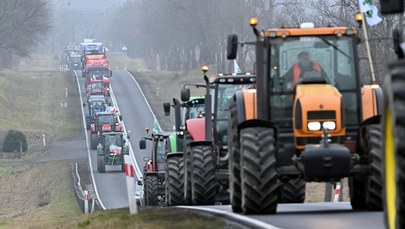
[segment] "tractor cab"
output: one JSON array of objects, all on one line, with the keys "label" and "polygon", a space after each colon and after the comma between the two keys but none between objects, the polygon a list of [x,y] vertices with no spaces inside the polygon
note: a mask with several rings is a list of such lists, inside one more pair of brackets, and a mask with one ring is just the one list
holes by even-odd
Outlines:
[{"label": "tractor cab", "polygon": [[235,73],[231,74],[217,74],[209,78],[210,84],[210,94],[212,97],[212,103],[211,110],[212,108],[213,126],[213,137],[216,144],[222,149],[227,146],[228,136],[227,130],[230,101],[232,100],[234,95],[236,91],[246,89],[255,88],[255,76],[249,73]]}]

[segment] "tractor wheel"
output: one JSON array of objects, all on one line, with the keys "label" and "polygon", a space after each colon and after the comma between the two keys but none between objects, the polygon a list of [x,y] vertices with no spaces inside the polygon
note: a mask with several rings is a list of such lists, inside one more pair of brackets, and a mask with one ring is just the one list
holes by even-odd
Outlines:
[{"label": "tractor wheel", "polygon": [[100,173],[105,173],[105,157],[103,156],[97,156],[97,171]]},{"label": "tractor wheel", "polygon": [[86,125],[86,129],[89,130],[90,130],[91,123],[90,122],[90,117],[86,117],[85,119]]},{"label": "tractor wheel", "polygon": [[383,123],[384,123],[384,171],[384,198],[385,216],[386,228],[390,229],[401,228],[405,228],[405,201],[405,153],[405,144],[404,140],[405,132],[405,82],[403,69],[403,62],[399,62],[402,66],[393,65],[391,68],[398,69],[397,73],[387,77],[384,84],[385,88],[384,93],[385,102]]},{"label": "tractor wheel", "polygon": [[277,153],[274,129],[266,127],[252,127],[243,129],[240,132],[240,145],[241,165],[240,163],[241,173],[242,209],[244,214],[276,214],[279,190],[280,185],[276,168],[276,151]]},{"label": "tractor wheel", "polygon": [[91,148],[92,150],[96,150],[97,148],[98,141],[98,137],[96,133],[91,133],[90,136]]},{"label": "tractor wheel", "polygon": [[237,126],[238,126],[237,113],[236,102],[232,101],[230,104],[229,120],[228,129],[228,136],[229,143],[228,141],[229,151],[229,166],[230,176],[229,180],[230,194],[230,200],[233,212],[238,212],[236,213],[242,212],[241,203],[240,167],[240,155],[238,131]]},{"label": "tractor wheel", "polygon": [[217,183],[215,179],[216,167],[216,155],[213,150],[212,146],[203,145],[201,146],[196,146],[191,148],[193,165],[191,180],[192,203],[195,205],[213,205],[215,202],[215,198],[217,194]]},{"label": "tractor wheel", "polygon": [[183,156],[184,158],[184,203],[187,204],[191,204],[192,200],[191,187],[191,179],[192,169],[193,165],[191,157],[191,151],[190,144],[193,140],[191,135],[186,131],[185,130],[184,143],[184,148],[183,146],[184,152]]},{"label": "tractor wheel", "polygon": [[382,210],[382,154],[383,154],[381,142],[382,137],[382,133],[381,128],[379,124],[373,124],[366,127],[365,138],[365,149],[369,156],[370,173],[369,173],[368,177],[363,177],[365,176],[355,174],[349,177],[350,193],[351,204],[353,209],[358,210]]},{"label": "tractor wheel", "polygon": [[279,203],[303,203],[305,199],[305,193],[306,183],[304,179],[300,178],[294,178],[296,179],[291,179],[285,182],[280,188],[280,196]]},{"label": "tractor wheel", "polygon": [[146,191],[145,196],[146,194],[146,206],[157,206],[158,204],[158,183],[157,176],[151,175],[146,175],[145,179]]},{"label": "tractor wheel", "polygon": [[169,157],[167,160],[166,181],[165,179],[166,187],[166,202],[167,206],[183,205],[184,201],[184,162],[183,155],[178,155]]}]

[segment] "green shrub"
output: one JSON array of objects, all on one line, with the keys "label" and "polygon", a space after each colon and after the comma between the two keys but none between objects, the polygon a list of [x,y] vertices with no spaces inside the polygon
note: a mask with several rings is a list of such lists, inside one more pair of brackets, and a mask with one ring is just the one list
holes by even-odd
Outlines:
[{"label": "green shrub", "polygon": [[16,152],[14,151],[20,152],[22,149],[22,152],[26,152],[28,148],[28,147],[25,134],[20,131],[13,130],[9,130],[5,138],[2,148],[3,152]]}]

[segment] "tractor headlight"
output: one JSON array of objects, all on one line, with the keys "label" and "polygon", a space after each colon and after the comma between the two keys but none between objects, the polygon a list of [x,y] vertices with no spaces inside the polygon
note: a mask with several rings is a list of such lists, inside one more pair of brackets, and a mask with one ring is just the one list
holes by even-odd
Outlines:
[{"label": "tractor headlight", "polygon": [[322,126],[324,126],[322,127],[328,130],[335,130],[336,128],[336,123],[333,121],[325,121],[327,122],[323,122]]},{"label": "tractor headlight", "polygon": [[321,123],[319,122],[308,122],[307,126],[308,128],[308,130],[312,131],[316,131],[321,130]]}]

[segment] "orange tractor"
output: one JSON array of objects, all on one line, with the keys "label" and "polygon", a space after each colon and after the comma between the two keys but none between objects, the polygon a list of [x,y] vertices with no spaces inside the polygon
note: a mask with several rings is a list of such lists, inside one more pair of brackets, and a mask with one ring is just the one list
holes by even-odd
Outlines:
[{"label": "orange tractor", "polygon": [[[380,141],[382,134],[380,126],[380,115],[383,100],[382,91],[377,84],[361,86],[357,50],[358,32],[355,28],[341,27],[316,27],[311,23],[305,23],[299,28],[277,28],[259,32],[256,28],[257,20],[252,18],[250,23],[257,38],[256,42],[248,42],[256,46],[256,89],[237,91],[230,106],[230,115],[228,127],[229,139],[228,145],[229,155],[231,204],[234,212],[242,212],[246,214],[275,214],[278,203],[304,203],[306,182],[338,182],[343,178],[349,178],[351,204],[354,209],[382,210],[382,152]],[[229,35],[228,40],[228,59],[235,59],[238,45],[237,35]]]}]

